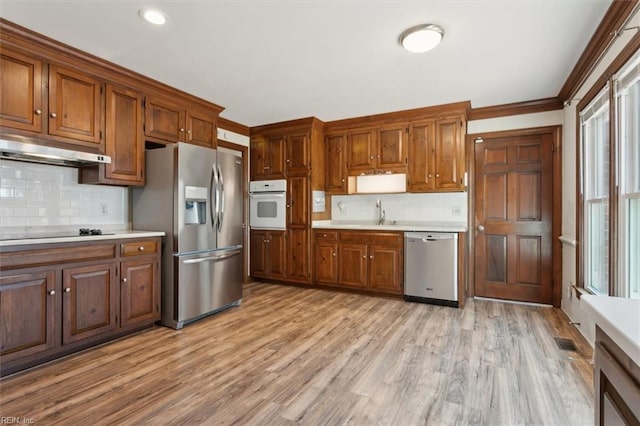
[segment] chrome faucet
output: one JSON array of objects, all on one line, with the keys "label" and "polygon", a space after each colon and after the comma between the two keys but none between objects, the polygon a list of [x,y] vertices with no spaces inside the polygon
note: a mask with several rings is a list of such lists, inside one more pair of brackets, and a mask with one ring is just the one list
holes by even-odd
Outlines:
[{"label": "chrome faucet", "polygon": [[377,223],[379,225],[383,225],[386,219],[385,211],[382,208],[382,203],[380,199],[377,199],[376,204],[377,214],[378,218]]}]

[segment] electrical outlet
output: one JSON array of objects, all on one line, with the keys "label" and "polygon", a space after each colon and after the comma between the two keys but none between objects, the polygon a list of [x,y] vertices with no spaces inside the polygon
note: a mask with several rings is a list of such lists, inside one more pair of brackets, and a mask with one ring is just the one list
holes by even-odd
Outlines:
[{"label": "electrical outlet", "polygon": [[451,212],[452,216],[460,216],[461,214],[461,206],[452,206],[451,208]]},{"label": "electrical outlet", "polygon": [[99,216],[107,216],[109,212],[109,208],[108,203],[100,203],[99,206]]}]

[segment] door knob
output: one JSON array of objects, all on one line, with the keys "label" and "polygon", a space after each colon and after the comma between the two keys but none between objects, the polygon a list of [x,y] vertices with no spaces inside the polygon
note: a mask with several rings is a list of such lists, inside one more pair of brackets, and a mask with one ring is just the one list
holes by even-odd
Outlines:
[{"label": "door knob", "polygon": [[67,293],[71,292],[71,288],[65,288],[64,292],[65,291]]},{"label": "door knob", "polygon": [[53,118],[56,118],[57,116],[58,115],[54,112],[53,112],[49,115]]},{"label": "door knob", "polygon": [[483,225],[478,225],[477,228],[478,231],[483,232],[485,229]]},{"label": "door knob", "polygon": [[50,290],[49,293],[49,295],[54,295],[56,294],[55,290]]},{"label": "door knob", "polygon": [[122,282],[125,283],[127,282],[127,278],[125,276],[123,279],[122,277]]},{"label": "door knob", "polygon": [[38,109],[36,109],[35,112],[36,115],[40,115],[42,114],[42,110]]}]

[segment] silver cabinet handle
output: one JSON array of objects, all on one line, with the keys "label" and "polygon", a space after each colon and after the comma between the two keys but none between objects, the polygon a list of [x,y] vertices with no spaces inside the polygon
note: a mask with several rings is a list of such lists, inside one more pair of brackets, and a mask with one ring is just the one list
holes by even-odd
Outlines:
[{"label": "silver cabinet handle", "polygon": [[55,295],[56,293],[56,291],[55,290],[51,290],[50,292],[49,290],[49,295]]},{"label": "silver cabinet handle", "polygon": [[375,257],[372,255],[370,255],[369,258],[372,259]]},{"label": "silver cabinet handle", "polygon": [[53,112],[49,115],[53,118],[56,118],[57,116],[58,115],[54,112]]},{"label": "silver cabinet handle", "polygon": [[436,174],[436,178],[439,178],[440,176],[440,174]]},{"label": "silver cabinet handle", "polygon": [[71,288],[65,288],[65,293],[67,293],[71,292]]},{"label": "silver cabinet handle", "polygon": [[187,134],[191,134],[191,130],[187,130]]},{"label": "silver cabinet handle", "polygon": [[432,178],[432,174],[428,174],[428,178]]},{"label": "silver cabinet handle", "polygon": [[365,259],[368,257],[365,255],[362,257]]},{"label": "silver cabinet handle", "polygon": [[345,179],[343,178],[342,177],[341,182],[345,182]]},{"label": "silver cabinet handle", "polygon": [[374,156],[372,155],[371,154],[370,159],[374,159]]},{"label": "silver cabinet handle", "polygon": [[477,230],[481,232],[482,232],[486,229],[485,228],[484,226],[480,224],[480,225],[477,226]]},{"label": "silver cabinet handle", "polygon": [[331,256],[336,257],[336,253],[335,252],[331,254],[333,255]]},{"label": "silver cabinet handle", "polygon": [[36,109],[35,112],[36,115],[40,115],[42,114],[42,110],[38,109]]},{"label": "silver cabinet handle", "polygon": [[291,162],[290,159],[286,159],[286,162],[289,163]]},{"label": "silver cabinet handle", "polygon": [[144,246],[139,246],[138,249],[140,251],[144,251],[145,250]]},{"label": "silver cabinet handle", "polygon": [[179,132],[183,132],[186,130],[183,128],[178,129],[181,131]]}]

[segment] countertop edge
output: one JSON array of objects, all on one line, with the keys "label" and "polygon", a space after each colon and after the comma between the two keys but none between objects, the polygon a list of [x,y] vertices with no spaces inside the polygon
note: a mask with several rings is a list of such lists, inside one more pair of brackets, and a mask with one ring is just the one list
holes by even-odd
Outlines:
[{"label": "countertop edge", "polygon": [[409,224],[387,225],[361,224],[337,223],[333,223],[326,221],[314,221],[312,224],[312,229],[362,230],[381,231],[414,232],[467,232],[469,227],[465,224],[453,223],[439,223]]},{"label": "countertop edge", "polygon": [[65,243],[74,243],[88,241],[86,242],[119,239],[144,238],[159,237],[166,236],[165,232],[159,231],[138,231],[133,230],[129,231],[116,231],[110,235],[75,236],[54,238],[21,239],[0,241],[0,248],[5,247],[28,245],[50,244]]}]

